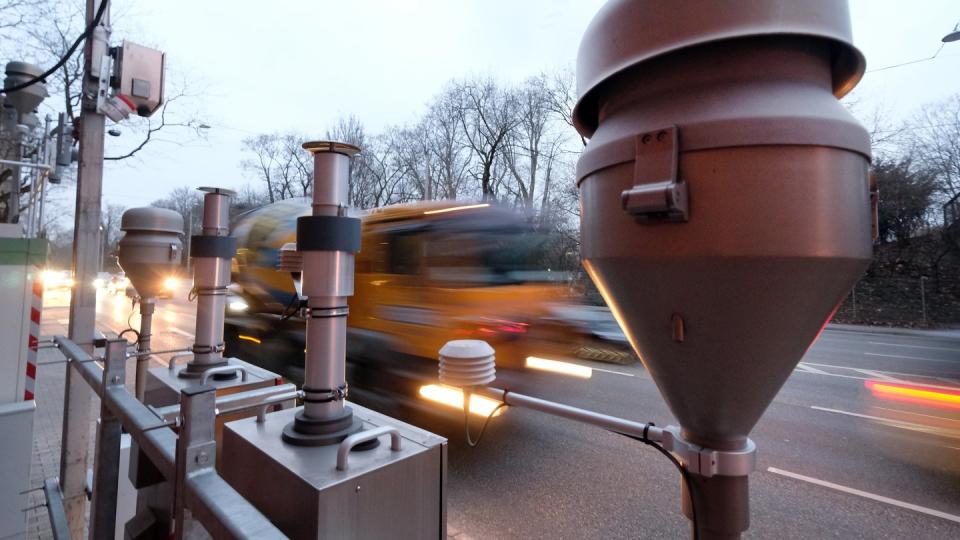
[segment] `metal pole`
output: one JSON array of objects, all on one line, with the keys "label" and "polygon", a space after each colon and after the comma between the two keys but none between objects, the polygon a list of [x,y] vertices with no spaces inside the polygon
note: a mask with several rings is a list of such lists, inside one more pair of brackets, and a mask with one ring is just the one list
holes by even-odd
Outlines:
[{"label": "metal pole", "polygon": [[193,207],[191,202],[191,206],[188,211],[188,217],[186,243],[185,249],[186,251],[186,270],[189,276],[191,269],[191,241],[193,230]]},{"label": "metal pole", "polygon": [[858,320],[857,309],[856,284],[856,282],[851,291],[852,295],[853,317],[854,321]]},{"label": "metal pole", "polygon": [[353,417],[351,409],[343,404],[347,394],[345,375],[346,320],[349,312],[347,300],[354,292],[354,253],[359,250],[360,221],[345,215],[348,199],[349,168],[351,159],[360,149],[351,145],[329,141],[307,142],[302,146],[314,154],[314,171],[312,215],[297,219],[297,246],[302,255],[302,292],[307,297],[306,348],[304,383],[304,407],[284,429],[283,438],[287,443],[313,446],[338,443],[361,428],[360,422]]},{"label": "metal pole", "polygon": [[155,311],[155,298],[147,298],[140,301],[140,311],[141,317],[139,335],[137,346],[135,389],[136,396],[140,401],[144,401],[146,385],[147,373],[149,366],[150,354],[142,354],[150,352],[152,328],[152,317]]},{"label": "metal pole", "polygon": [[920,288],[922,309],[922,313],[923,323],[926,325],[928,321],[927,318],[927,313],[925,295],[925,282],[927,278],[926,276],[920,276]]},{"label": "metal pole", "polygon": [[226,303],[226,288],[229,283],[231,259],[236,250],[236,239],[229,237],[229,212],[230,198],[234,192],[217,188],[199,188],[205,191],[203,217],[203,226],[201,235],[189,239],[188,245],[198,244],[192,247],[192,255],[196,260],[194,266],[194,287],[197,297],[197,313],[195,327],[194,357],[178,374],[182,377],[198,377],[207,369],[226,365],[227,361],[223,358],[224,342],[224,322]]},{"label": "metal pole", "polygon": [[181,540],[192,526],[193,520],[186,506],[187,480],[189,476],[202,469],[213,469],[216,454],[215,429],[215,390],[212,386],[198,385],[189,387],[181,391],[181,415],[183,420],[176,446],[176,471],[174,505],[175,527],[175,539]]},{"label": "metal pole", "polygon": [[39,202],[37,224],[37,237],[43,238],[46,236],[44,231],[43,222],[43,216],[45,196],[45,183],[46,185],[47,174],[43,174],[41,177],[40,187]]},{"label": "metal pole", "polygon": [[[120,453],[121,425],[120,419],[110,409],[105,398],[101,403],[95,454],[93,487],[91,501],[90,540],[111,540],[115,535]],[[125,379],[126,348],[127,344],[126,339],[111,340],[107,345],[102,381],[104,392],[113,387],[123,388]]]},{"label": "metal pole", "polygon": [[[76,283],[71,298],[69,332],[70,339],[92,353],[96,316],[96,290],[93,284],[98,254],[97,244],[100,221],[104,139],[104,116],[96,112],[97,96],[99,89],[97,68],[107,50],[109,11],[108,6],[101,22],[83,48],[85,54],[76,203],[73,254],[73,267]],[[85,524],[85,488],[91,420],[92,391],[74,369],[67,368],[64,403],[64,423],[60,469],[60,484],[72,537],[82,538]],[[86,11],[87,24],[91,23],[100,4],[99,0],[87,0]]]}]

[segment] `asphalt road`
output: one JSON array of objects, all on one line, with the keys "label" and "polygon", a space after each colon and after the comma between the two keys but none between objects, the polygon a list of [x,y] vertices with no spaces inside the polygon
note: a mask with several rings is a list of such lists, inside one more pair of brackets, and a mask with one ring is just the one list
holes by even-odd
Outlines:
[{"label": "asphalt road", "polygon": [[[827,329],[807,354],[751,434],[759,449],[758,469],[751,477],[752,523],[747,538],[960,538],[960,410],[906,407],[873,399],[864,381],[916,382],[949,388],[960,387],[960,337],[944,334],[919,335]],[[449,417],[416,418],[416,423],[449,439],[448,523],[471,538],[688,538],[688,523],[679,510],[679,475],[665,458],[643,445],[589,426],[512,408],[494,420],[479,448],[469,448],[463,441],[463,425]],[[665,426],[674,421],[642,365],[616,366],[579,361],[594,369],[588,380],[547,373],[532,373],[524,382],[526,393],[601,412]],[[194,307],[183,300],[160,302],[155,319],[154,350],[192,344]],[[131,303],[122,297],[103,297],[100,306],[99,327],[117,332],[126,327]]]}]

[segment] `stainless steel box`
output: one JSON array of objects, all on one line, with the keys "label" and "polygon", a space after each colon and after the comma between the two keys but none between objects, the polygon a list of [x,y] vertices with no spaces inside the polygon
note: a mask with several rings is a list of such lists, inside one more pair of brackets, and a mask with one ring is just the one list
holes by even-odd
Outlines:
[{"label": "stainless steel box", "polygon": [[[148,370],[144,400],[146,404],[156,407],[162,407],[179,403],[180,393],[183,388],[199,384],[200,378],[183,378],[178,375],[186,364],[176,365],[173,370],[164,367],[152,368]],[[236,358],[226,358],[229,366],[237,366],[247,371],[247,378],[245,382],[240,375],[227,379],[218,379],[214,377],[208,379],[207,384],[214,387],[218,396],[226,395],[238,392],[280,384],[281,379],[279,375]]]},{"label": "stainless steel box", "polygon": [[349,404],[357,418],[363,421],[364,430],[385,426],[396,428],[401,436],[401,450],[392,450],[389,437],[382,436],[380,445],[370,450],[350,452],[347,470],[337,470],[338,445],[307,447],[290,445],[281,439],[281,432],[300,408],[270,413],[262,424],[251,418],[230,422],[224,426],[220,471],[226,480],[291,538],[356,539],[446,539],[446,471],[447,449],[446,439],[357,405]]}]

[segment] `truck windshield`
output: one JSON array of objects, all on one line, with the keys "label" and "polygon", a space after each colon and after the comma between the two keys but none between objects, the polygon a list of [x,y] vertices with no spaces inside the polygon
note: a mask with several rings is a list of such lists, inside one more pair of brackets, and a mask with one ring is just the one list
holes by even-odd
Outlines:
[{"label": "truck windshield", "polygon": [[540,264],[545,237],[529,229],[505,229],[434,233],[426,239],[424,252],[428,278],[441,286],[458,287],[493,286],[519,284],[531,282],[552,281],[551,278],[562,279],[559,273],[550,272]]}]

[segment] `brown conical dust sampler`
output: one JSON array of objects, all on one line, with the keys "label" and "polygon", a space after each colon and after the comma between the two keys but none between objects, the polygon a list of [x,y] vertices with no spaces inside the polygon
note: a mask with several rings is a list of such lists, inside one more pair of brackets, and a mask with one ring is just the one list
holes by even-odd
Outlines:
[{"label": "brown conical dust sampler", "polygon": [[[745,446],[748,434],[871,258],[871,224],[867,170],[870,158],[869,135],[836,100],[855,86],[866,67],[862,55],[852,46],[846,2],[835,0],[699,1],[615,0],[605,5],[588,28],[580,48],[577,70],[580,99],[573,114],[579,132],[590,139],[576,171],[582,204],[582,252],[585,265],[681,425],[685,440],[712,449],[731,450]],[[717,514],[706,510],[700,528],[725,538],[748,528],[747,512],[732,507]],[[738,486],[732,489],[746,499],[746,476]],[[721,487],[721,478],[694,498]]]}]

